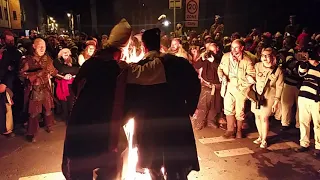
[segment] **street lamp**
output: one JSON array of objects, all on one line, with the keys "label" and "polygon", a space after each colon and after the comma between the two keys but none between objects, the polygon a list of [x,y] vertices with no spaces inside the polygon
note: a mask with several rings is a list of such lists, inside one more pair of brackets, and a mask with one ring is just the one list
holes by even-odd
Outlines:
[{"label": "street lamp", "polygon": [[68,21],[68,26],[69,24],[68,32],[69,30],[74,37],[74,20],[73,13],[71,12],[69,13],[67,13]]},{"label": "street lamp", "polygon": [[165,20],[163,23],[164,26],[167,27],[171,24],[170,23],[168,20]]},{"label": "street lamp", "polygon": [[52,21],[54,20],[53,17],[48,18]]}]

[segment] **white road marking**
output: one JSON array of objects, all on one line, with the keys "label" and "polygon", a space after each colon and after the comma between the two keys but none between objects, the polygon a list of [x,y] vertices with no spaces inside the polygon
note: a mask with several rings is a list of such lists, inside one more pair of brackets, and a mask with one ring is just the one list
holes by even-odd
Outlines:
[{"label": "white road marking", "polygon": [[66,180],[63,174],[61,173],[63,172],[56,172],[54,173],[50,173],[38,175],[32,176],[22,177],[18,179],[20,180]]},{"label": "white road marking", "polygon": [[[256,133],[249,133],[247,136],[247,138],[254,139],[259,137],[259,136],[258,132],[254,132]],[[268,132],[268,137],[274,136],[278,135],[277,134],[271,131]]]},{"label": "white road marking", "polygon": [[267,149],[272,151],[281,150],[289,149],[294,148],[298,148],[299,146],[299,145],[293,142],[281,142],[283,143],[278,143],[270,145]]},{"label": "white road marking", "polygon": [[236,139],[226,139],[220,136],[220,137],[204,138],[198,140],[203,144],[210,144],[224,142],[233,141]]},{"label": "white road marking", "polygon": [[225,157],[239,156],[241,155],[252,154],[255,152],[253,151],[248,148],[237,148],[235,149],[231,149],[218,151],[214,151],[214,152],[217,156],[222,158]]}]

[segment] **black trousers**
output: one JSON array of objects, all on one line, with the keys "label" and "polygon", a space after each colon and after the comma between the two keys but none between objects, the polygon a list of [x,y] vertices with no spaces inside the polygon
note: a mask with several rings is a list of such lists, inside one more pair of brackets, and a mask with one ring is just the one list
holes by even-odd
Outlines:
[{"label": "black trousers", "polygon": [[74,96],[72,92],[69,93],[71,94],[67,97],[67,101],[63,101],[59,100],[59,101],[61,108],[61,113],[62,117],[61,117],[64,121],[68,121],[68,118],[70,113],[72,109],[74,98]]}]

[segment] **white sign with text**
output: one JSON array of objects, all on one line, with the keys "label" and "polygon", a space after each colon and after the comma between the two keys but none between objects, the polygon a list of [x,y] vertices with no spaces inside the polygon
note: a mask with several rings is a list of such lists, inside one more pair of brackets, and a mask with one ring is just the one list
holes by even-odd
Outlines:
[{"label": "white sign with text", "polygon": [[198,21],[199,17],[198,19],[199,13],[199,0],[186,0],[186,7],[185,20],[188,21]]}]

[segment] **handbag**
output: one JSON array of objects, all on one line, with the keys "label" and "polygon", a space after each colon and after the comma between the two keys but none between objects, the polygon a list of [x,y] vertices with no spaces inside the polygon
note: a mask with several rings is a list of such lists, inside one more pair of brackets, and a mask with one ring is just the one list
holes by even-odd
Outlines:
[{"label": "handbag", "polygon": [[[261,95],[257,92],[256,88],[256,84],[252,84],[250,88],[248,88],[248,91],[246,93],[246,97],[251,101],[255,102],[256,104],[256,109],[260,109],[260,107],[265,105],[266,104],[266,100],[264,96],[265,90],[265,86],[264,88],[261,94]],[[278,69],[278,66],[277,66],[272,70],[271,75],[274,75]],[[266,85],[269,83],[270,79],[269,77],[266,83]]]}]

